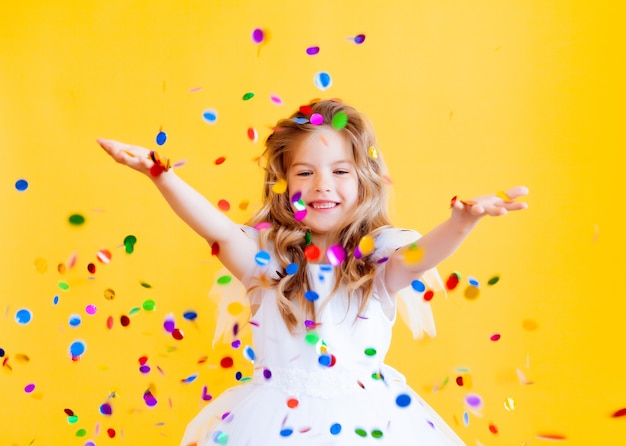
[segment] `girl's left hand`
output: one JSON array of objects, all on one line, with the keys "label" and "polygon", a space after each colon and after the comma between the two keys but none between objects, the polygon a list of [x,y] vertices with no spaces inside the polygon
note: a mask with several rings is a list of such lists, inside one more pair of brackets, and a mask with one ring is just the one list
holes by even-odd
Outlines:
[{"label": "girl's left hand", "polygon": [[478,197],[471,200],[461,200],[454,197],[451,203],[452,213],[453,217],[464,221],[471,220],[476,220],[485,216],[500,216],[505,215],[510,211],[522,210],[528,207],[527,203],[520,201],[514,201],[518,198],[528,194],[528,189],[523,186],[516,186],[506,191],[484,196]]}]

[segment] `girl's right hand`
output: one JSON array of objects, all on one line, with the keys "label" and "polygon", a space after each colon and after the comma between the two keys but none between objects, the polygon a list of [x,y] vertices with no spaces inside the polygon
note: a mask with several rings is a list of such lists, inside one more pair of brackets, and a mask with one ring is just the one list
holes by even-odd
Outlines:
[{"label": "girl's right hand", "polygon": [[150,157],[150,151],[143,147],[131,145],[110,139],[98,138],[97,141],[100,146],[118,163],[123,164],[149,176],[150,176],[150,168],[155,164]]}]

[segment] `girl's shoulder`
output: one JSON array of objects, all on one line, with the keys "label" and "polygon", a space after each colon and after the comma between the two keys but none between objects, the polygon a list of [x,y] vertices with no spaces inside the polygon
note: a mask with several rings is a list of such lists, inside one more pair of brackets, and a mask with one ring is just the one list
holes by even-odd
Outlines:
[{"label": "girl's shoulder", "polygon": [[397,250],[402,247],[416,242],[422,237],[416,230],[387,226],[377,229],[373,235],[372,235],[374,243],[374,251],[371,257],[376,263],[383,263]]}]

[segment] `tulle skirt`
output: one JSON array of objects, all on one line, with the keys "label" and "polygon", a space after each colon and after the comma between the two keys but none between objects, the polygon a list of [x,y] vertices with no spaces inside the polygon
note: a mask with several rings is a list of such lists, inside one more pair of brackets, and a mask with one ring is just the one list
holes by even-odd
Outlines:
[{"label": "tulle skirt", "polygon": [[381,382],[354,391],[313,395],[307,392],[295,395],[261,381],[254,381],[229,389],[208,405],[188,424],[181,446],[197,445],[202,446],[224,445],[237,446],[362,446],[370,445],[403,446],[464,446],[463,442],[427,403],[406,384],[395,382]]}]

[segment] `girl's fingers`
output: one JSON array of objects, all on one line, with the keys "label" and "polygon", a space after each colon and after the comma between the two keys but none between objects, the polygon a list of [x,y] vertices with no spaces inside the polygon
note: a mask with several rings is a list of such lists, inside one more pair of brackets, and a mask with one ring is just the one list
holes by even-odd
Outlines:
[{"label": "girl's fingers", "polygon": [[510,189],[505,192],[507,196],[514,200],[515,199],[521,196],[524,196],[528,194],[528,188],[524,186],[517,186]]}]

